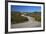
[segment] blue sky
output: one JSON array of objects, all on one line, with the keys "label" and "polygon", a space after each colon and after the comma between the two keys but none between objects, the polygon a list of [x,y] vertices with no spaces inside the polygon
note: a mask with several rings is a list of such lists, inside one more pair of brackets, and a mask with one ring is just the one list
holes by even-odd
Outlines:
[{"label": "blue sky", "polygon": [[11,11],[15,11],[22,12],[37,12],[35,11],[40,12],[41,10],[41,6],[21,6],[15,5],[11,5]]}]

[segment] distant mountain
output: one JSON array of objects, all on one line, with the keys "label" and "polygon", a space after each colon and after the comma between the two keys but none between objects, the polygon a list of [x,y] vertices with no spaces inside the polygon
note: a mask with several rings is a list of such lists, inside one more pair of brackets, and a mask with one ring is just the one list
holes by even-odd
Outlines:
[{"label": "distant mountain", "polygon": [[41,12],[34,12],[31,14],[35,14],[41,16]]}]

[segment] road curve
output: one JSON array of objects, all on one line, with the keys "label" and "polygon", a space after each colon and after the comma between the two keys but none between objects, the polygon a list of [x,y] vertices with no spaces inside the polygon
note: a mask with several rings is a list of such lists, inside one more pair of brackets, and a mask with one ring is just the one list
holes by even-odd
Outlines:
[{"label": "road curve", "polygon": [[28,28],[39,27],[41,26],[41,23],[37,21],[35,21],[33,17],[27,16],[23,16],[26,17],[30,20],[28,21],[23,23],[15,24],[11,24],[11,28]]}]

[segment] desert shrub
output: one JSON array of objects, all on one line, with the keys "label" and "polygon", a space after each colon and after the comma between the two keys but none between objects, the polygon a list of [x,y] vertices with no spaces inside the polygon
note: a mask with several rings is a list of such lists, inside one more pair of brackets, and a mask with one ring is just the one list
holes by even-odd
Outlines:
[{"label": "desert shrub", "polygon": [[41,21],[41,16],[37,16],[36,15],[35,20],[40,21]]},{"label": "desert shrub", "polygon": [[29,20],[25,17],[16,15],[12,15],[11,18],[11,20],[12,24],[24,22]]},{"label": "desert shrub", "polygon": [[37,14],[32,14],[31,17],[35,18],[36,21],[41,21],[41,16]]},{"label": "desert shrub", "polygon": [[37,16],[37,14],[31,14],[31,17],[33,17]]}]

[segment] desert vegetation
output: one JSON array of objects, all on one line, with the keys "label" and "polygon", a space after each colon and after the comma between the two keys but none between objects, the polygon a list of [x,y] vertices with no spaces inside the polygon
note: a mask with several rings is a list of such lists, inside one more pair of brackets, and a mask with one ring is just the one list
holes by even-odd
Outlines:
[{"label": "desert vegetation", "polygon": [[11,20],[12,24],[19,23],[23,22],[28,21],[28,18],[23,16],[22,17],[20,12],[11,12]]},{"label": "desert vegetation", "polygon": [[35,14],[31,16],[34,17],[36,21],[41,21],[41,16]]},{"label": "desert vegetation", "polygon": [[41,21],[41,12],[34,12],[30,13],[26,12],[20,13],[22,12],[16,12],[12,11],[11,14],[11,23],[13,24],[20,23],[28,21],[28,18],[20,15],[26,13],[25,15],[28,16],[35,18],[36,21]]},{"label": "desert vegetation", "polygon": [[36,21],[41,21],[41,12],[33,12],[33,14],[32,12],[30,16],[34,18],[35,18]]}]

